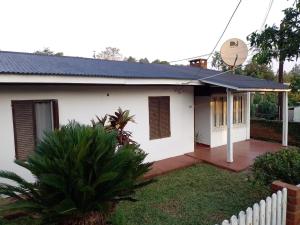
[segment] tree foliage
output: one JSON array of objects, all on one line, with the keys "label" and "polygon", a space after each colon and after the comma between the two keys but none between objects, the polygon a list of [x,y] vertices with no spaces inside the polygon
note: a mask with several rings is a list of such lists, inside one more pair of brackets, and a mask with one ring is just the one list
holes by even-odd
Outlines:
[{"label": "tree foliage", "polygon": [[260,64],[267,64],[271,63],[273,59],[277,59],[281,64],[286,60],[290,61],[298,57],[300,53],[299,49],[300,47],[300,3],[297,3],[295,7],[284,9],[284,17],[281,22],[281,26],[279,27],[275,25],[270,26],[266,25],[263,31],[260,32],[256,31],[251,34],[247,38],[250,42],[251,47],[256,48],[257,52],[254,56],[255,61]]},{"label": "tree foliage", "polygon": [[115,131],[117,134],[117,138],[119,145],[134,144],[136,143],[132,140],[132,133],[128,131],[123,130],[129,122],[135,122],[134,120],[134,116],[130,114],[129,110],[124,110],[124,111],[120,108],[113,114],[109,115],[105,115],[105,116],[101,118],[97,116],[96,120],[92,120],[93,127],[94,126],[100,125],[103,126],[106,130],[111,131]]},{"label": "tree foliage", "polygon": [[150,63],[157,64],[164,64],[169,65],[169,62],[167,61],[162,60],[162,61],[158,59],[155,60]]},{"label": "tree foliage", "polygon": [[291,92],[289,92],[289,104],[292,106],[299,105],[300,103],[300,66],[296,64],[292,69],[290,72],[285,75],[285,82],[290,83]]},{"label": "tree foliage", "polygon": [[151,181],[145,181],[141,178],[149,169],[152,163],[143,163],[146,155],[139,147],[136,143],[120,145],[118,142],[118,135],[116,131],[105,129],[100,123],[93,126],[85,125],[81,125],[75,122],[71,122],[67,125],[63,126],[58,130],[47,134],[43,140],[39,143],[35,152],[30,156],[26,162],[16,160],[16,164],[30,171],[37,181],[33,182],[28,182],[13,172],[4,171],[0,171],[0,177],[13,181],[17,185],[12,185],[4,183],[0,183],[0,193],[14,198],[18,200],[5,206],[1,206],[0,212],[10,212],[17,211],[26,212],[35,217],[40,217],[45,224],[56,223],[65,225],[94,224],[104,225],[108,216],[114,208],[115,204],[124,200],[135,201],[134,194],[136,189],[150,183]]},{"label": "tree foliage", "polygon": [[212,57],[212,64],[211,62],[212,67],[218,70],[224,71],[229,70],[229,68],[227,64],[222,60],[220,52],[216,51],[215,51]]},{"label": "tree foliage", "polygon": [[276,95],[273,93],[266,93],[262,94],[258,93],[255,93],[252,98],[253,98],[251,105],[251,117],[268,119],[269,120],[273,120],[277,118],[277,104],[276,99],[277,101]]},{"label": "tree foliage", "polygon": [[130,56],[126,58],[124,58],[124,61],[133,62],[137,62],[137,59],[131,56]]},{"label": "tree foliage", "polygon": [[144,57],[146,58],[143,58],[139,59],[139,63],[148,64],[151,62],[147,59],[149,58]]},{"label": "tree foliage", "polygon": [[257,78],[269,80],[274,80],[275,78],[274,72],[272,70],[271,66],[270,66],[266,64],[258,64],[257,62],[253,61],[249,62],[251,63],[246,64],[244,68],[243,69],[242,74],[249,76],[251,76]]},{"label": "tree foliage", "polygon": [[[300,51],[300,1],[296,1],[293,7],[288,8],[283,10],[284,16],[281,22],[280,26],[274,25],[270,26],[266,25],[263,31],[256,31],[250,34],[247,39],[250,43],[251,47],[256,49],[256,53],[252,59],[259,64],[270,64],[274,58],[279,61],[278,76],[278,81],[282,83],[284,82],[284,63],[286,60],[291,61],[298,58]],[[278,94],[279,120],[282,116],[283,102],[282,95],[281,93]]]},{"label": "tree foliage", "polygon": [[96,55],[96,58],[100,59],[111,60],[115,60],[119,61],[122,60],[122,54],[120,53],[120,49],[115,47],[106,47],[105,50],[103,50],[99,53]]},{"label": "tree foliage", "polygon": [[32,53],[35,53],[33,54],[44,55],[49,55],[62,56],[64,55],[63,52],[56,52],[55,54],[55,52],[51,50],[47,47],[47,48],[42,49],[44,50],[38,50]]}]

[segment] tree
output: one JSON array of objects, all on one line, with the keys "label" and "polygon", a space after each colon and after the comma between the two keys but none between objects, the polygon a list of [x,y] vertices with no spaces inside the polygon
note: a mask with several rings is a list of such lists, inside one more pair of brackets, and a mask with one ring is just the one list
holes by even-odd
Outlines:
[{"label": "tree", "polygon": [[[291,61],[299,56],[300,52],[299,50],[300,46],[300,2],[297,1],[296,6],[288,8],[284,10],[284,18],[282,19],[280,27],[275,25],[271,26],[266,25],[264,30],[260,32],[256,31],[249,35],[247,38],[250,42],[251,47],[257,48],[257,52],[253,57],[256,62],[260,64],[270,64],[274,58],[279,61],[278,77],[278,81],[283,84],[284,64],[285,60]],[[279,112],[280,120],[282,116],[282,95],[280,94],[278,100]]]},{"label": "tree", "polygon": [[124,61],[133,62],[137,62],[136,58],[135,58],[131,56],[127,57],[129,58],[124,58]]},{"label": "tree", "polygon": [[228,64],[227,66],[223,60],[222,60],[220,52],[216,51],[215,51],[212,57],[212,67],[218,70],[224,71],[229,70]]},{"label": "tree", "polygon": [[141,58],[139,61],[139,63],[148,64],[150,63],[148,59],[145,57],[146,58]]},{"label": "tree", "polygon": [[274,80],[275,78],[274,72],[273,71],[270,65],[264,64],[258,64],[257,62],[253,61],[249,62],[251,63],[246,64],[243,70],[243,74],[249,76],[251,76],[257,78],[269,80]]},{"label": "tree", "polygon": [[171,64],[167,61],[162,61],[158,59],[155,60],[150,63],[155,64],[164,64],[168,65]]},{"label": "tree", "polygon": [[119,48],[111,47],[106,47],[105,50],[102,51],[96,55],[96,58],[100,59],[111,60],[115,60],[119,61],[122,60],[122,56],[120,52],[120,49]]},{"label": "tree", "polygon": [[289,104],[293,106],[298,105],[300,104],[300,66],[296,64],[292,69],[290,72],[285,75],[285,82],[291,83],[290,84],[291,91],[289,94]]},{"label": "tree", "polygon": [[258,93],[256,93],[253,95],[253,99],[251,105],[251,116],[254,117],[262,118],[267,119],[276,119],[277,110],[276,103],[276,97],[274,93],[266,93],[262,94]]},{"label": "tree", "polygon": [[32,53],[35,53],[33,54],[44,55],[49,55],[62,56],[64,55],[63,52],[56,52],[56,53],[48,48],[47,46],[46,48],[45,48],[42,50],[38,50]]}]

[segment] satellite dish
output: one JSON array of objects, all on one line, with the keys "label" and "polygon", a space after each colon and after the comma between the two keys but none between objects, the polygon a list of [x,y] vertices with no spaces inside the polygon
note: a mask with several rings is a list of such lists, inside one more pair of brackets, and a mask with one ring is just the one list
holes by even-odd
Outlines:
[{"label": "satellite dish", "polygon": [[222,60],[228,65],[233,67],[236,66],[240,65],[246,61],[248,54],[248,49],[246,44],[241,40],[237,38],[233,38],[228,40],[221,46],[221,50],[220,51]]}]

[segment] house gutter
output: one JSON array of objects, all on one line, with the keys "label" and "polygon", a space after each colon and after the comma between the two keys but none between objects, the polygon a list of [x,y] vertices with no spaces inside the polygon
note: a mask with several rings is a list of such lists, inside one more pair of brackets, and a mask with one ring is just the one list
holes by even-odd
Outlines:
[{"label": "house gutter", "polygon": [[36,75],[28,74],[30,75],[24,74],[0,74],[0,84],[87,84],[120,85],[183,85],[188,86],[203,85],[198,80],[188,79],[179,79],[165,78],[161,79],[153,78],[122,78],[106,77],[86,76],[70,75],[66,76],[58,75]]}]

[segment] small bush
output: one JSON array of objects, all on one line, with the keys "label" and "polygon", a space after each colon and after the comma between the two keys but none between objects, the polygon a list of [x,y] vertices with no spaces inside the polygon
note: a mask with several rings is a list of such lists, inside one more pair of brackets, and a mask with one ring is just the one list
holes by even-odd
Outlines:
[{"label": "small bush", "polygon": [[43,140],[39,143],[35,152],[25,162],[21,161],[15,161],[18,165],[23,167],[31,172],[36,179],[33,183],[27,181],[13,172],[4,171],[0,171],[0,177],[13,181],[15,185],[0,183],[0,196],[1,194],[18,199],[16,201],[1,207],[0,212],[4,213],[19,212],[25,212],[24,216],[31,216],[36,217],[42,220],[43,224],[49,224],[56,223],[60,225],[98,225],[105,224],[110,215],[114,210],[117,203],[127,200],[131,201],[135,201],[134,197],[135,191],[139,188],[152,182],[143,180],[143,175],[150,170],[151,163],[143,163],[147,154],[136,144],[128,144],[122,145],[118,144],[118,133],[114,130],[108,130],[100,125],[91,126],[79,124],[75,122],[71,122],[67,125],[63,126],[58,130],[47,134]]},{"label": "small bush", "polygon": [[284,149],[275,153],[267,153],[263,155],[256,158],[255,162],[252,167],[253,177],[256,181],[261,182],[264,184],[271,184],[273,181],[278,180],[292,184],[300,184],[300,148],[290,148]]}]

